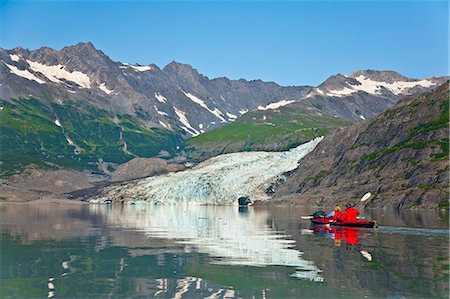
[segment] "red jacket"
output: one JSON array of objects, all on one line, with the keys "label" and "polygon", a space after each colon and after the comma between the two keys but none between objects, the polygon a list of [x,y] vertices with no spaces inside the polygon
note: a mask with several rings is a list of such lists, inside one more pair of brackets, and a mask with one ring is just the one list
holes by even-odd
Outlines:
[{"label": "red jacket", "polygon": [[357,216],[360,214],[359,211],[354,208],[350,207],[352,208],[347,208],[344,212],[342,216],[338,218],[339,221],[346,222],[352,222],[357,220]]}]

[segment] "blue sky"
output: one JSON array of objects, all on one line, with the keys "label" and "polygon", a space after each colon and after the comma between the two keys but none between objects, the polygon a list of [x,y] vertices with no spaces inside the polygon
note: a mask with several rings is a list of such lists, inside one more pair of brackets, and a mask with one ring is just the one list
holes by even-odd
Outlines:
[{"label": "blue sky", "polygon": [[140,1],[0,1],[0,48],[9,49],[19,46],[30,49],[46,46],[57,49],[83,41],[89,41],[115,61],[144,64],[154,63],[162,67],[173,60],[190,64],[210,78],[226,76],[232,79],[260,79],[284,85],[317,85],[331,75],[338,73],[349,73],[354,70],[366,69],[394,70],[410,77],[420,78],[438,75],[448,75],[449,5],[447,1],[347,1],[277,1],[227,1],[180,1],[176,2]]}]

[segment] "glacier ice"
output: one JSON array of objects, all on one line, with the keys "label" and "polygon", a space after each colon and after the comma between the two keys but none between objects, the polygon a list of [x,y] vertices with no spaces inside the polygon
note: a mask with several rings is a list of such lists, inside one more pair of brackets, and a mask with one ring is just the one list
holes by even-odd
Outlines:
[{"label": "glacier ice", "polygon": [[221,155],[207,160],[190,169],[180,172],[151,177],[117,186],[107,188],[100,198],[95,199],[91,202],[101,202],[111,198],[114,202],[121,201],[138,203],[143,202],[155,204],[186,204],[190,203],[217,205],[226,205],[235,204],[238,197],[245,195],[250,196],[252,200],[261,200],[267,198],[265,191],[267,187],[285,172],[296,168],[300,159],[313,150],[323,137],[319,137],[286,152],[244,152]]}]

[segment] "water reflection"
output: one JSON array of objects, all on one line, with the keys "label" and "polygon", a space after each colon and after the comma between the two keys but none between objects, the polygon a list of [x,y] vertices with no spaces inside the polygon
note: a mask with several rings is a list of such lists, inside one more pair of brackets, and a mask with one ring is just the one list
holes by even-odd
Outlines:
[{"label": "water reflection", "polygon": [[366,250],[362,250],[363,248],[361,244],[360,240],[367,237],[367,229],[364,228],[350,227],[334,226],[326,225],[312,225],[310,231],[317,235],[326,237],[333,240],[335,247],[341,247],[343,239],[345,246],[345,250],[355,250],[359,252],[367,261],[372,262],[373,258],[372,254]]},{"label": "water reflection", "polygon": [[360,238],[366,237],[366,234],[364,234],[364,229],[359,228],[355,227],[341,227],[325,225],[312,225],[312,229],[315,234],[322,235],[326,236],[333,240],[336,247],[340,247],[343,239],[346,245],[356,245],[360,244]]},{"label": "water reflection", "polygon": [[142,232],[150,238],[156,238],[172,240],[176,240],[176,243],[184,245],[184,252],[198,252],[207,254],[212,257],[211,264],[224,265],[255,266],[259,267],[268,266],[283,266],[292,267],[296,269],[292,277],[320,282],[324,280],[320,274],[321,270],[316,267],[313,262],[302,259],[302,253],[294,248],[295,242],[282,232],[271,229],[267,224],[268,220],[268,213],[264,211],[257,212],[251,209],[244,212],[234,207],[198,206],[190,206],[189,210],[175,206],[162,206],[142,205],[115,207],[111,209],[105,209],[104,206],[91,205],[90,208],[92,212],[103,216],[108,225],[129,229]]},{"label": "water reflection", "polygon": [[3,231],[8,231],[15,235],[20,235],[23,240],[29,242],[48,239],[55,240],[61,240],[76,237],[102,235],[103,228],[96,224],[101,224],[102,220],[99,216],[91,214],[87,205],[82,205],[45,204],[41,205],[37,204],[0,203],[0,224]]},{"label": "water reflection", "polygon": [[449,253],[448,215],[432,211],[409,211],[398,214],[390,211],[364,211],[366,218],[377,219],[382,225],[379,229],[312,228],[309,221],[301,220],[300,216],[310,214],[306,209],[252,207],[241,211],[234,207],[200,207],[178,208],[174,206],[145,207],[141,206],[86,206],[0,204],[0,298],[99,298],[111,297],[118,298],[154,297],[159,298],[299,298],[303,297],[314,298],[384,298],[395,297],[418,298],[448,298]]}]

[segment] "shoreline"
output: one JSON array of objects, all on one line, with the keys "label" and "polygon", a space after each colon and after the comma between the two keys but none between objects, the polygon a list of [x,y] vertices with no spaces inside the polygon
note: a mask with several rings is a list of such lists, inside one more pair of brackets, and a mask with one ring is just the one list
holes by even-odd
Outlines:
[{"label": "shoreline", "polygon": [[[63,198],[65,197],[51,196],[43,196],[39,198],[35,198],[20,200],[11,199],[1,200],[0,204],[33,205],[59,204],[64,205],[85,205],[94,204],[86,200]],[[259,208],[288,208],[286,207],[295,208],[314,208],[318,210],[325,210],[332,209],[334,205],[327,205],[329,204],[319,205],[312,202],[304,203],[297,202],[291,199],[277,199],[275,200],[265,200],[255,201],[254,205],[250,207]],[[434,208],[426,207],[404,208],[400,208],[393,206],[373,207],[375,206],[361,206],[357,209],[361,211],[368,210],[387,210],[410,211],[417,211],[421,210],[428,211],[433,210],[446,212],[450,212],[450,208],[440,208],[438,207]],[[123,204],[117,204],[110,204],[116,206],[123,206]],[[106,204],[98,204],[102,206]],[[219,206],[226,206],[224,205],[216,205]]]},{"label": "shoreline", "polygon": [[77,200],[73,200],[64,198],[46,197],[43,197],[43,198],[28,200],[17,201],[15,200],[8,200],[0,201],[0,205],[5,203],[8,204],[27,205],[54,204],[75,205],[84,205],[89,204],[89,202]]},{"label": "shoreline", "polygon": [[[147,177],[118,181],[101,180],[91,181],[85,184],[80,184],[77,186],[83,188],[73,189],[74,185],[68,185],[63,188],[57,189],[52,189],[53,185],[29,185],[22,182],[18,184],[3,182],[0,185],[0,203],[19,203],[46,204],[50,203],[55,204],[86,204],[93,197],[101,194],[102,189],[123,184],[128,184],[138,180],[144,179],[152,176]],[[283,196],[277,198],[269,197],[269,199],[259,200],[255,200],[255,207],[306,207],[329,208],[339,203],[343,207],[348,200],[357,200],[352,193],[342,194],[339,198],[333,199],[327,198],[323,195],[299,194],[294,194]],[[405,195],[394,193],[381,195],[374,194],[373,197],[363,204],[358,205],[358,209],[386,209],[409,210],[432,210],[449,211],[449,206],[440,206],[435,203],[423,204],[419,206],[399,206],[398,204]]]}]

